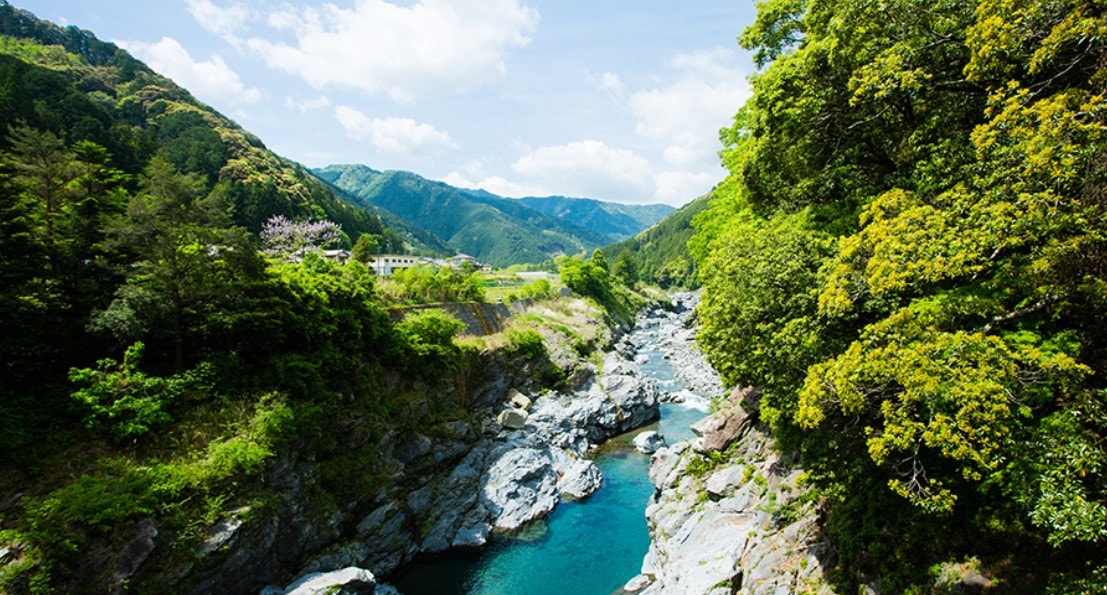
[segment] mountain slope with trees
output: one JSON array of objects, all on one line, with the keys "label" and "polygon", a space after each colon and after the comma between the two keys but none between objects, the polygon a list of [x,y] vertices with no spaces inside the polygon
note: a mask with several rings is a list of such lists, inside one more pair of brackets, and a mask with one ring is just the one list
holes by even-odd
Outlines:
[{"label": "mountain slope with trees", "polygon": [[[311,545],[291,536],[278,556],[272,548],[201,550],[210,528],[234,515],[249,528],[274,527],[287,509],[269,475],[275,461],[301,457],[325,468],[311,477],[310,504],[328,512],[375,492],[393,473],[378,464],[383,440],[394,432],[466,415],[469,395],[463,390],[495,356],[453,342],[459,322],[434,312],[393,323],[365,266],[336,264],[321,255],[322,247],[391,240],[376,216],[347,202],[301,167],[266,150],[260,141],[123,51],[75,27],[60,28],[0,1],[0,146],[0,417],[0,593],[176,592],[230,575],[237,555],[269,557],[266,567],[286,579]],[[241,584],[219,583],[220,592],[258,592],[258,565],[240,573]],[[357,467],[356,479],[339,471]]]},{"label": "mountain slope with trees", "polygon": [[634,279],[664,287],[694,287],[698,285],[696,265],[687,244],[694,234],[693,219],[708,208],[711,198],[710,194],[692,201],[664,218],[659,223],[632,237],[603,248],[607,261],[614,263],[627,262],[622,267],[633,267]]},{"label": "mountain slope with trees", "polygon": [[1104,188],[1107,22],[1101,4],[1076,0],[1042,2],[1015,0],[867,3],[850,0],[767,0],[741,39],[762,68],[753,79],[753,97],[724,134],[724,162],[731,172],[706,212],[696,218],[697,235],[691,242],[705,290],[699,341],[728,384],[761,386],[760,418],[773,426],[784,447],[798,452],[827,514],[827,530],[839,555],[835,584],[845,593],[875,585],[882,592],[925,592],[939,587],[947,569],[972,568],[997,592],[1097,592],[1107,588],[1107,359],[1105,326],[1107,283]]},{"label": "mountain slope with trees", "polygon": [[380,172],[362,165],[332,165],[315,171],[319,177],[357,199],[357,204],[385,209],[413,226],[427,230],[446,241],[454,249],[495,265],[506,266],[513,264],[542,262],[560,254],[586,253],[611,241],[611,237],[605,233],[531,208],[523,201],[500,197],[487,192],[463,190],[407,172],[397,171]]}]

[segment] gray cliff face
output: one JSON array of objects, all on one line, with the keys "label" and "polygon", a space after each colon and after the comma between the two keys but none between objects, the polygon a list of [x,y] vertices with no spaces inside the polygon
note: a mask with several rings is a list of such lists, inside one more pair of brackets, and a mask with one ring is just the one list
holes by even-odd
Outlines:
[{"label": "gray cliff face", "polygon": [[[242,509],[214,524],[193,563],[178,570],[193,592],[258,593],[263,587],[274,593],[286,590],[266,585],[287,584],[308,575],[329,576],[337,570],[352,568],[368,571],[370,576],[385,576],[420,555],[483,546],[494,532],[514,532],[551,511],[561,500],[585,498],[602,485],[602,473],[585,455],[605,439],[658,419],[658,391],[655,384],[642,378],[633,362],[616,353],[607,353],[600,365],[594,365],[570,348],[554,345],[549,349],[573,386],[569,391],[538,393],[534,370],[490,361],[481,385],[473,389],[474,414],[467,420],[449,420],[416,432],[386,436],[373,467],[386,469],[391,479],[371,493],[356,493],[349,501],[335,502],[323,487],[321,464],[307,455],[293,451],[284,453],[270,469],[266,481],[277,490],[278,501],[260,510]],[[356,449],[355,436],[335,435],[335,442]],[[344,469],[354,485],[362,469]]]},{"label": "gray cliff face", "polygon": [[[720,403],[716,412],[692,426],[698,438],[658,450],[651,456],[650,478],[656,489],[646,512],[652,542],[639,575],[627,583],[623,591],[650,595],[762,593],[832,593],[824,578],[824,568],[830,561],[833,550],[822,532],[817,510],[802,499],[802,471],[774,450],[773,439],[757,419],[757,390],[735,390]],[[691,388],[713,394],[722,394],[721,387],[698,352],[691,348],[693,333],[669,317],[660,317],[658,335],[673,350],[669,358]]]}]

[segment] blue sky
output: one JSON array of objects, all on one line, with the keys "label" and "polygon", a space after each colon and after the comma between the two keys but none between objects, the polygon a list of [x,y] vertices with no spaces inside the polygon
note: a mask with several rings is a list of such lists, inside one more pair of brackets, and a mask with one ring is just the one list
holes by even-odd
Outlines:
[{"label": "blue sky", "polygon": [[728,124],[747,96],[752,60],[734,41],[755,14],[753,0],[556,0],[336,0],[331,4],[297,0],[161,0],[152,3],[129,0],[15,0],[14,4],[50,21],[82,27],[122,46],[258,136],[275,152],[314,168],[336,163],[361,163],[376,169],[403,169],[462,187],[481,188],[504,196],[565,195],[629,203],[664,202],[678,206],[708,191],[725,176],[718,157],[718,130]]}]

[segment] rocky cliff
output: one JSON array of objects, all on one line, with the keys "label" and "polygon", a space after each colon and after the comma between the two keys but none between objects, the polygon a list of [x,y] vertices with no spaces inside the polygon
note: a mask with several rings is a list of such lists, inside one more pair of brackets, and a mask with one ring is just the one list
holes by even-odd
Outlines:
[{"label": "rocky cliff", "polygon": [[[734,390],[720,400],[714,413],[692,426],[697,438],[658,450],[651,456],[650,478],[656,489],[646,512],[652,542],[640,573],[623,588],[627,592],[654,595],[686,594],[785,593],[831,593],[824,579],[824,570],[832,555],[832,548],[822,533],[818,512],[803,487],[803,473],[789,458],[776,452],[771,436],[757,418],[757,390]],[[690,318],[661,313],[646,323],[655,325],[678,375],[689,387],[705,394],[724,394],[717,377],[693,346],[694,329],[688,328]],[[688,296],[686,305],[694,305],[695,299]]]},{"label": "rocky cliff", "polygon": [[[366,451],[365,467],[333,468],[333,462],[290,449],[268,471],[266,481],[277,495],[275,501],[239,509],[211,526],[196,558],[163,579],[166,585],[182,579],[193,593],[211,593],[303,592],[304,585],[327,584],[333,578],[354,577],[348,592],[371,592],[367,578],[384,577],[421,555],[483,546],[494,532],[513,532],[549,512],[564,498],[585,498],[601,485],[602,474],[584,454],[608,438],[650,422],[658,417],[657,385],[640,377],[635,363],[619,353],[588,352],[579,341],[587,335],[589,347],[610,346],[611,334],[607,328],[581,328],[580,324],[600,325],[600,315],[576,301],[559,306],[560,315],[574,317],[574,337],[544,331],[550,358],[520,359],[504,351],[488,353],[472,396],[472,409],[466,417],[442,420],[431,426],[376,438],[336,428],[333,448]],[[536,382],[552,361],[566,380],[559,390]],[[339,496],[324,488],[322,478],[343,473],[351,487]],[[290,585],[287,589],[265,585]]]}]

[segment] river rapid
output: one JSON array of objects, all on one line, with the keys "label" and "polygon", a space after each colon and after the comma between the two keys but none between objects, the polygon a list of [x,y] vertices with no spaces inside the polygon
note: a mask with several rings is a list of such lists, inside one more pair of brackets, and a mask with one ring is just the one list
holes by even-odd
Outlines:
[{"label": "river rapid", "polygon": [[694,331],[686,327],[698,299],[694,294],[675,295],[676,312],[652,310],[640,316],[633,330],[621,339],[615,348],[634,360],[640,375],[655,382],[663,395],[659,421],[609,440],[590,455],[604,476],[602,488],[583,500],[562,502],[550,514],[509,537],[495,537],[477,553],[449,553],[431,561],[413,563],[391,581],[405,595],[443,595],[447,594],[502,595],[525,593],[532,595],[573,593],[607,595],[618,592],[627,581],[639,573],[650,544],[645,509],[655,489],[648,476],[650,457],[636,450],[631,440],[642,431],[658,431],[670,445],[694,437],[688,426],[706,416],[711,398],[721,395],[722,385],[693,347]]}]

